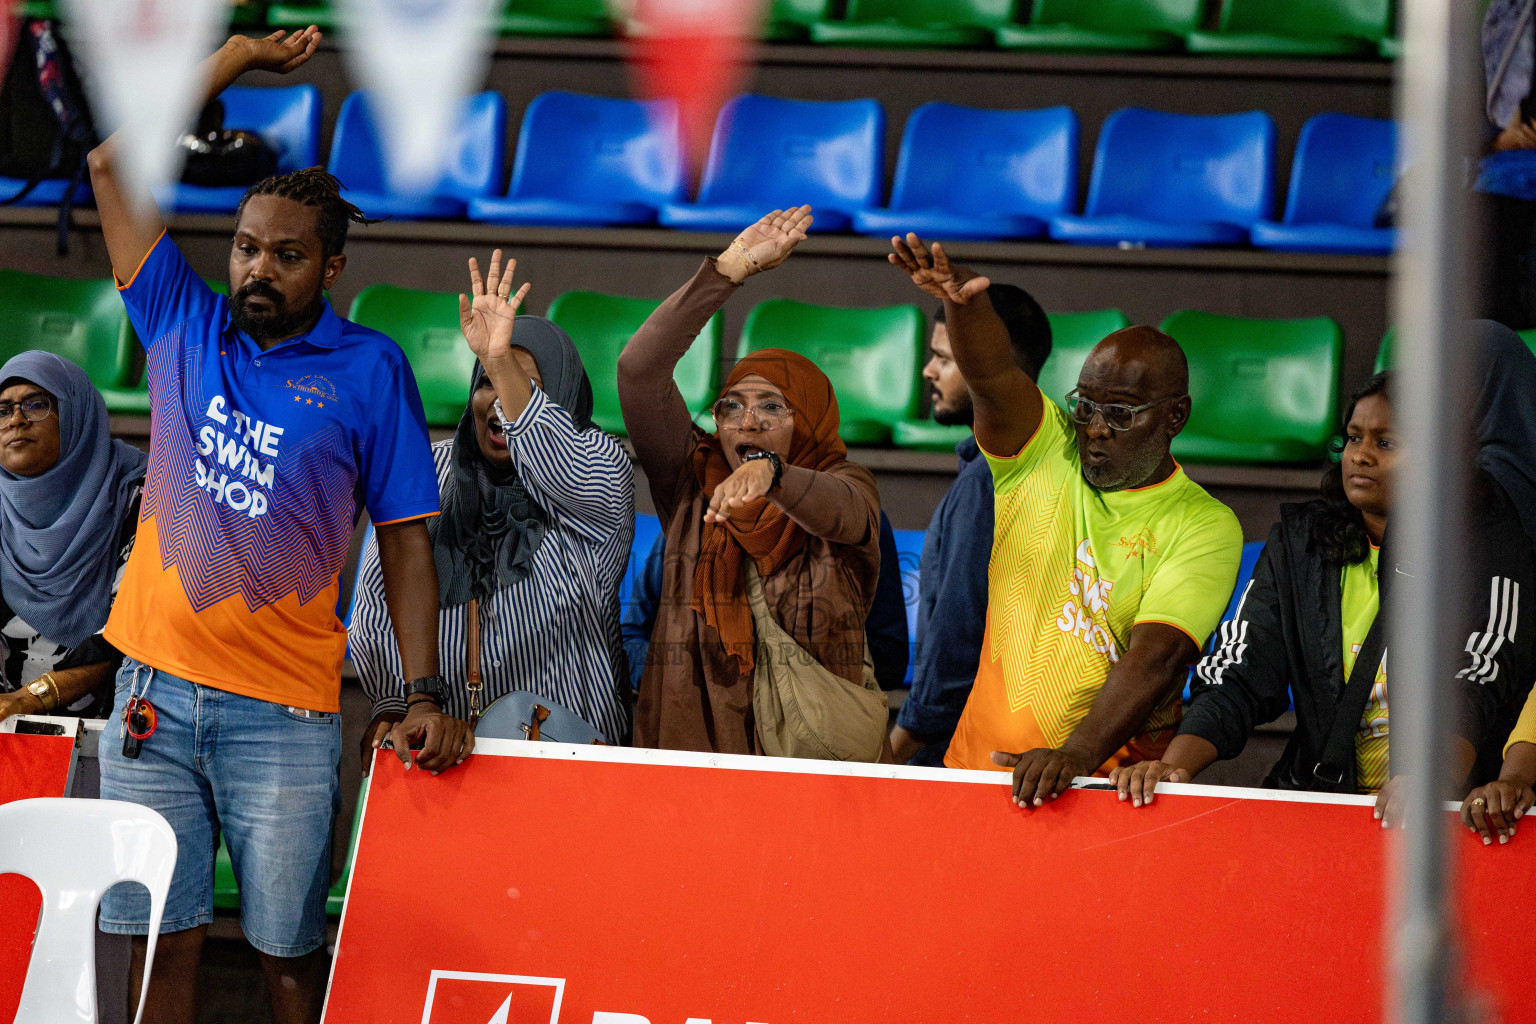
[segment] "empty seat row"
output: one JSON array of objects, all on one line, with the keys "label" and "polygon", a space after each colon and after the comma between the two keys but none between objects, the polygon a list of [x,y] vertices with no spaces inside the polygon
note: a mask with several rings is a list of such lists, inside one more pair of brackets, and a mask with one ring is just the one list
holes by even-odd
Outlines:
[{"label": "empty seat row", "polygon": [[[1016,50],[1084,52],[1187,52],[1270,57],[1394,57],[1393,0],[1017,0],[775,0],[765,6],[761,38],[773,41],[876,48],[962,48],[995,46]],[[604,0],[506,0],[492,24],[503,35],[584,37],[646,34],[644,23],[614,21]],[[266,17],[271,26],[292,28],[314,23],[328,29],[336,26],[335,10],[326,2],[273,3]],[[1204,30],[1215,10],[1214,30]]]},{"label": "empty seat row", "polygon": [[[531,100],[520,126],[510,179],[503,195],[506,103],[489,90],[467,99],[444,176],[428,194],[403,195],[391,190],[388,164],[366,93],[353,93],[341,104],[328,167],[347,187],[350,198],[372,216],[400,219],[468,219],[499,224],[562,226],[662,225],[685,230],[735,231],[770,209],[809,201],[817,210],[813,230],[889,235],[910,230],[948,240],[1051,238],[1078,244],[1141,246],[1252,245],[1275,250],[1383,254],[1395,246],[1395,228],[1377,226],[1378,212],[1394,186],[1398,134],[1394,122],[1333,113],[1316,114],[1301,130],[1282,218],[1273,221],[1276,130],[1267,114],[1190,115],[1126,108],[1108,116],[1098,139],[1086,202],[1078,214],[1079,120],[1070,108],[1003,111],[931,102],[916,108],[906,122],[888,203],[882,207],[885,115],[876,100],[802,101],[745,94],[730,101],[720,112],[697,197],[689,203],[678,110],[672,101],[637,101],[549,91]],[[320,102],[318,90],[307,85],[282,88],[232,88],[225,93],[226,124],[259,133],[278,151],[280,174],[319,162]],[[233,211],[244,190],[177,184],[160,195],[166,207],[191,214]],[[32,201],[57,202],[56,194],[39,191]]]}]

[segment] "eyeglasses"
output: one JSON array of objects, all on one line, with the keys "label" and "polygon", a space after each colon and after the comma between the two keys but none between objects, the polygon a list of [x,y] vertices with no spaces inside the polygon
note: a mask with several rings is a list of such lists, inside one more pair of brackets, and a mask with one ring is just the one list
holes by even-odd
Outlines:
[{"label": "eyeglasses", "polygon": [[39,422],[47,418],[54,404],[48,396],[32,395],[20,402],[0,401],[0,424],[10,423],[15,411],[19,407],[25,419],[31,422]]},{"label": "eyeglasses", "polygon": [[1139,414],[1165,402],[1184,397],[1183,395],[1171,395],[1145,404],[1134,406],[1117,403],[1098,403],[1079,395],[1076,388],[1066,395],[1067,411],[1078,424],[1087,425],[1091,423],[1095,415],[1102,415],[1107,426],[1114,431],[1124,431],[1132,428]]},{"label": "eyeglasses", "polygon": [[769,397],[749,407],[738,399],[727,397],[716,402],[711,410],[717,425],[732,428],[739,426],[744,420],[747,413],[751,412],[762,429],[773,430],[783,425],[792,413],[792,409],[781,399]]}]

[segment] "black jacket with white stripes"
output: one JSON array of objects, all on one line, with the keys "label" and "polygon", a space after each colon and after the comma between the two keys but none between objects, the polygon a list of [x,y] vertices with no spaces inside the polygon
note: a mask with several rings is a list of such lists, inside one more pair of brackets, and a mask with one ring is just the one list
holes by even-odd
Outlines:
[{"label": "black jacket with white stripes", "polygon": [[[1341,613],[1341,563],[1324,558],[1313,539],[1313,522],[1324,503],[1284,504],[1233,619],[1220,626],[1209,653],[1199,662],[1180,732],[1202,737],[1216,746],[1220,759],[1237,757],[1254,727],[1278,718],[1294,703],[1297,725],[1284,752],[1263,783],[1268,788],[1310,789],[1345,686]],[[1536,676],[1536,631],[1532,622],[1533,552],[1514,508],[1497,484],[1481,477],[1465,586],[1466,601],[1456,635],[1468,637],[1457,655],[1456,685],[1461,710],[1456,730],[1476,747],[1478,757],[1467,785],[1478,785],[1497,777],[1503,747]],[[1411,568],[1394,561],[1384,543],[1379,572],[1395,571],[1394,586],[1411,585]],[[1344,790],[1354,789],[1354,778],[1347,778]],[[1391,700],[1389,657],[1388,705]]]}]

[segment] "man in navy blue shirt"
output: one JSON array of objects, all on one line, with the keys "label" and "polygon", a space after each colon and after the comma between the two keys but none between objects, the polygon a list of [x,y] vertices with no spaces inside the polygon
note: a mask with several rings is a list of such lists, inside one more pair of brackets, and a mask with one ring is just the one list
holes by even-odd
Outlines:
[{"label": "man in navy blue shirt", "polygon": [[[985,631],[989,565],[994,539],[993,487],[990,471],[973,436],[956,446],[961,465],[956,479],[936,509],[928,527],[921,556],[916,657],[911,691],[901,709],[889,739],[897,762],[940,767],[974,681]],[[1010,333],[1014,362],[1034,379],[1051,351],[1051,327],[1045,314],[1030,294],[1012,285],[994,284],[987,290],[992,303]],[[972,424],[973,412],[969,391],[951,354],[942,304],[938,309],[931,341],[931,356],[922,373],[933,389],[932,415],[939,424]]]}]

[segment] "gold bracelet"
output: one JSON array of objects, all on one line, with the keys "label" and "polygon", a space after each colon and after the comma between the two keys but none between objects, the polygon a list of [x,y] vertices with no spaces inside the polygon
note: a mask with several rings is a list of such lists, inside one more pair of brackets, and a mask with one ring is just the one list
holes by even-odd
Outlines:
[{"label": "gold bracelet", "polygon": [[761,269],[759,262],[755,256],[738,239],[733,240],[731,247],[740,252],[750,263],[753,269],[756,271]]}]

